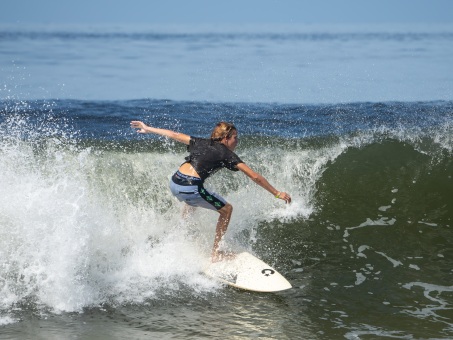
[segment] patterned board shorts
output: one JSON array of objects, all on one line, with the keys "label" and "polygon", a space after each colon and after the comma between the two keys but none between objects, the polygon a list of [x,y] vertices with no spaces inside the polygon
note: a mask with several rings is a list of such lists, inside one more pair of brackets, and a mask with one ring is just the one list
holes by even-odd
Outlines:
[{"label": "patterned board shorts", "polygon": [[226,200],[216,193],[209,191],[203,187],[203,181],[199,178],[185,175],[177,171],[173,176],[170,182],[170,189],[173,195],[180,201],[184,202],[189,205],[195,207],[201,207],[213,210],[219,210],[227,204]]}]

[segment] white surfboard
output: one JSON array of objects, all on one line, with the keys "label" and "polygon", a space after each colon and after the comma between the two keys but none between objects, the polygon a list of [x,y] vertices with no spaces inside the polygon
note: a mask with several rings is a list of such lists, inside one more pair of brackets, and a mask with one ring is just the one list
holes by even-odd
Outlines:
[{"label": "white surfboard", "polygon": [[238,253],[233,259],[224,260],[219,262],[211,263],[205,271],[205,274],[210,277],[234,287],[246,290],[260,292],[273,292],[280,291],[292,288],[291,284],[279,273],[273,268],[261,260],[251,254],[246,252]]}]

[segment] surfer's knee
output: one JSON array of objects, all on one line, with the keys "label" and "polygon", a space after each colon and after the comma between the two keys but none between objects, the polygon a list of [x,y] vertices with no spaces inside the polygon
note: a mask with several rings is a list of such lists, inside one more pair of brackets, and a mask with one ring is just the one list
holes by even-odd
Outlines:
[{"label": "surfer's knee", "polygon": [[231,204],[227,203],[226,202],[225,206],[224,206],[220,209],[218,211],[222,216],[227,217],[231,216],[233,210],[233,206]]}]

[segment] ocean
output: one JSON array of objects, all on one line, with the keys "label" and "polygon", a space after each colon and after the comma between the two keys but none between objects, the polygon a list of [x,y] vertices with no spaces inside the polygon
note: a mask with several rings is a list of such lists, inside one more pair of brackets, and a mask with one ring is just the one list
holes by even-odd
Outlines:
[{"label": "ocean", "polygon": [[[241,339],[448,339],[453,337],[453,73],[451,66],[453,47],[453,26],[326,27],[318,26],[276,27],[114,27],[48,26],[20,27],[0,26],[0,335],[0,339],[191,339],[214,338]],[[236,153],[252,168],[263,175],[277,188],[291,194],[293,203],[285,205],[241,174],[222,170],[205,183],[234,205],[233,217],[222,246],[232,251],[247,250],[274,267],[291,282],[293,289],[277,293],[252,293],[224,286],[201,273],[209,261],[217,214],[198,209],[189,221],[182,220],[182,205],[170,195],[168,180],[187,155],[185,146],[161,137],[138,134],[129,127],[130,120],[142,120],[149,124],[207,138],[216,122],[223,120],[235,123],[240,135]]]}]

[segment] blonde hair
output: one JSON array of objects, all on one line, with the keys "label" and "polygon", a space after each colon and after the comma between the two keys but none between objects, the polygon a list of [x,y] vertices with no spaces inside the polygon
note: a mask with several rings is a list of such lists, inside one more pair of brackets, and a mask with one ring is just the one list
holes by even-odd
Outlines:
[{"label": "blonde hair", "polygon": [[220,122],[218,123],[217,123],[213,130],[211,135],[211,139],[214,141],[220,141],[224,139],[226,137],[227,139],[231,138],[234,133],[234,132],[238,132],[235,126],[231,123],[224,122]]}]

